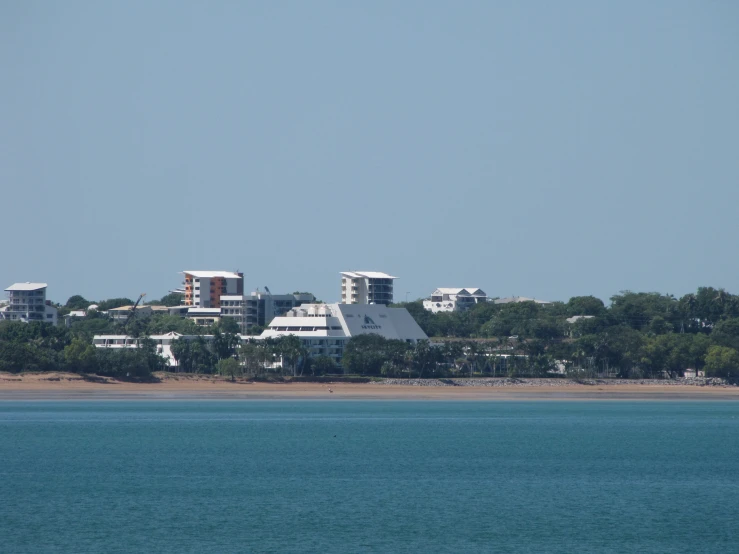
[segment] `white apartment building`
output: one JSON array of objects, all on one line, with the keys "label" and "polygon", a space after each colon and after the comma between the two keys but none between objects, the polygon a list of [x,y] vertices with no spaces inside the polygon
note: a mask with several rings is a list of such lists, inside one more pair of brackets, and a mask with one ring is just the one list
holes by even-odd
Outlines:
[{"label": "white apartment building", "polygon": [[393,303],[393,281],[398,278],[381,272],[359,271],[349,271],[347,272],[341,272],[341,304],[380,304],[387,305]]},{"label": "white apartment building", "polygon": [[275,317],[259,338],[264,339],[292,335],[297,336],[308,350],[310,357],[323,356],[332,357],[339,365],[343,356],[344,345],[351,337],[363,334],[377,334],[387,339],[401,340],[413,344],[428,337],[405,308],[389,308],[384,304],[364,305],[336,304],[305,304],[290,310],[283,316]]},{"label": "white apartment building", "polygon": [[44,322],[56,325],[58,321],[57,310],[46,298],[47,283],[16,283],[4,290],[8,293],[8,304],[0,309],[0,320],[5,320],[23,322]]},{"label": "white apartment building", "polygon": [[473,287],[465,288],[437,288],[432,294],[430,300],[426,300],[422,303],[425,309],[434,313],[463,311],[479,303],[488,301],[487,294],[481,289]]},{"label": "white apartment building", "polygon": [[172,292],[178,292],[184,295],[184,305],[200,308],[220,308],[220,300],[221,296],[243,295],[243,273],[224,271],[201,271],[188,270],[181,272],[184,276],[183,288]]}]

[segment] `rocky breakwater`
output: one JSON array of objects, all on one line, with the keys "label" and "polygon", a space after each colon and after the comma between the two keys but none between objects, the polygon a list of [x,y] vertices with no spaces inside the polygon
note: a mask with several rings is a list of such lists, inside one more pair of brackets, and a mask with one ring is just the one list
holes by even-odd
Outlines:
[{"label": "rocky breakwater", "polygon": [[662,380],[652,379],[637,380],[621,379],[583,379],[579,380],[565,379],[535,378],[464,378],[434,379],[408,379],[388,378],[377,382],[379,384],[424,387],[451,387],[455,386],[472,387],[498,387],[502,388],[515,387],[521,388],[526,387],[568,387],[626,385],[665,386],[684,386],[688,385],[697,386],[728,387],[736,387],[723,379],[717,378],[667,379]]}]

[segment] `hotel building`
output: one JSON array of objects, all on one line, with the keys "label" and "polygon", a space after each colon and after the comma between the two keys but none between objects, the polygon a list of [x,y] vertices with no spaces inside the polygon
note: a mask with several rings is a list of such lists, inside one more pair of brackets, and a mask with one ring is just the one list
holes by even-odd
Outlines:
[{"label": "hotel building", "polygon": [[305,304],[290,310],[283,316],[275,317],[259,338],[264,339],[290,335],[296,335],[308,350],[310,357],[323,356],[331,357],[340,365],[346,342],[354,336],[365,334],[376,334],[388,339],[400,340],[413,344],[428,337],[405,308],[389,308],[383,304],[365,305],[335,304]]}]

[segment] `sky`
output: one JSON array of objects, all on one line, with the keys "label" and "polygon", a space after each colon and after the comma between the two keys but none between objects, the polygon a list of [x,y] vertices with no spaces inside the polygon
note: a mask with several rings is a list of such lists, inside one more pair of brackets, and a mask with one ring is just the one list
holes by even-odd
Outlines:
[{"label": "sky", "polygon": [[701,286],[722,287],[739,294],[739,3],[732,0],[422,1],[91,1],[0,1],[0,286],[25,281],[48,282],[48,298],[61,303],[76,293],[92,300],[117,297],[157,299],[181,284],[183,270],[242,270],[247,292],[267,285],[274,294],[309,290],[326,302],[338,301],[341,270],[373,270],[396,275],[395,300],[426,297],[437,287],[480,287],[493,297],[517,295],[557,301],[589,293],[605,300],[623,290],[686,294]]}]

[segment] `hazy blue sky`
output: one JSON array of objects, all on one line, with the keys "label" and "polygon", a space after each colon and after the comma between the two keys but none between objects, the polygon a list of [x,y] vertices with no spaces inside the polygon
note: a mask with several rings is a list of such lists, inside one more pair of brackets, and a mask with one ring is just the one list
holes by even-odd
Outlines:
[{"label": "hazy blue sky", "polygon": [[0,198],[2,229],[0,283],[46,281],[51,299],[62,302],[77,292],[92,299],[148,293],[150,300],[179,285],[181,269],[239,269],[246,274],[246,290],[267,285],[274,293],[308,289],[327,301],[338,301],[340,270],[377,270],[397,274],[396,299],[423,297],[439,286],[479,286],[494,296],[522,295],[554,300],[590,293],[605,299],[623,289],[683,294],[704,284],[739,291],[739,1],[411,1],[366,2],[4,1],[0,1]]}]

